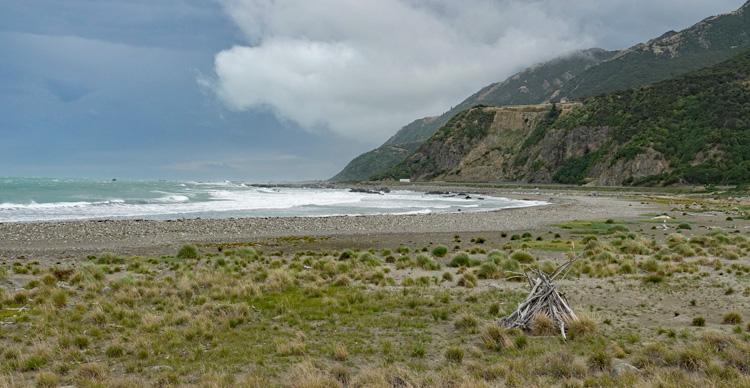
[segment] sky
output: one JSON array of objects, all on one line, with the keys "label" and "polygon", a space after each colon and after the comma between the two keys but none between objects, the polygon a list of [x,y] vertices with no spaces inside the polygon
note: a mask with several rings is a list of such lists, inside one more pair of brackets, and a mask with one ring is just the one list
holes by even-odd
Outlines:
[{"label": "sky", "polygon": [[527,66],[576,50],[592,47],[619,49],[689,26],[710,15],[728,12],[740,7],[745,0],[460,0],[13,0],[0,0],[0,176],[74,177],[136,179],[239,179],[259,182],[325,179],[339,171],[353,157],[377,146],[415,118],[440,114],[489,83],[500,81]]}]

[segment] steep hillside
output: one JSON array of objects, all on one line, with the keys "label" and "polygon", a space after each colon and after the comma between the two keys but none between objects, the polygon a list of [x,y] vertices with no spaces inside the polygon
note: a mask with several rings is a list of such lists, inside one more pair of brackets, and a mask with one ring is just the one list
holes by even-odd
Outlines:
[{"label": "steep hillside", "polygon": [[737,184],[750,182],[750,50],[725,62],[672,80],[660,82],[647,87],[587,99],[581,103],[553,104],[499,108],[479,106],[459,114],[404,161],[378,178],[409,177],[416,180],[553,182],[579,184],[588,182],[599,185],[692,183]]},{"label": "steep hillside", "polygon": [[672,78],[726,60],[750,47],[750,1],[736,11],[728,14],[710,17],[691,27],[679,32],[671,31],[648,42],[617,52],[610,52],[599,49],[588,50],[532,67],[501,82],[487,86],[441,116],[417,120],[403,128],[381,147],[358,157],[333,179],[337,181],[366,179],[371,176],[381,174],[404,159],[408,154],[459,112],[479,104],[493,106],[535,104],[567,98],[580,98],[629,89]]},{"label": "steep hillside", "polygon": [[657,38],[622,51],[613,57],[589,69],[562,86],[561,95],[570,98],[577,98],[597,95],[619,90],[624,90],[668,79],[727,60],[750,47],[750,1],[738,10],[728,14],[710,17],[685,30],[678,32],[670,31]]},{"label": "steep hillside", "polygon": [[495,106],[542,103],[559,95],[559,90],[565,83],[590,67],[615,54],[598,48],[578,52],[537,65],[518,73],[502,82],[489,85],[440,116],[419,119],[404,127],[380,147],[357,157],[348,164],[341,172],[330,180],[335,181],[350,181],[363,180],[387,170],[402,161],[441,127],[457,114],[473,106],[481,104]]}]

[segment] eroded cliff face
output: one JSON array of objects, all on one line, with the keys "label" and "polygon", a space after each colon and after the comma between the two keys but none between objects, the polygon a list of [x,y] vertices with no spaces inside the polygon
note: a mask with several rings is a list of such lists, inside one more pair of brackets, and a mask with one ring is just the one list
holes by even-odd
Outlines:
[{"label": "eroded cliff face", "polygon": [[498,182],[507,181],[537,183],[552,183],[560,179],[561,170],[568,168],[575,172],[575,162],[595,155],[594,161],[577,173],[583,174],[584,181],[598,185],[619,185],[631,181],[668,172],[671,168],[664,156],[650,148],[629,159],[616,158],[618,147],[613,145],[613,129],[608,127],[579,127],[565,130],[547,126],[551,116],[563,118],[581,105],[575,102],[555,105],[548,104],[501,107],[481,107],[473,108],[449,123],[445,128],[421,147],[402,164],[401,171],[407,172],[413,180],[427,180],[473,182]]}]

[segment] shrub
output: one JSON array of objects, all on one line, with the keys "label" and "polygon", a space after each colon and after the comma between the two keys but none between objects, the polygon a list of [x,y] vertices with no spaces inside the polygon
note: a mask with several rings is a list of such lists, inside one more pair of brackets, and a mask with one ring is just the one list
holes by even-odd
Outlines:
[{"label": "shrub", "polygon": [[347,260],[355,257],[357,255],[351,250],[346,250],[342,252],[341,252],[339,256],[339,260]]},{"label": "shrub", "polygon": [[439,270],[441,266],[438,262],[426,255],[418,255],[416,259],[417,264],[422,268],[428,270]]},{"label": "shrub", "polygon": [[442,275],[442,279],[445,281],[453,281],[453,277],[452,273],[448,272],[444,272]]},{"label": "shrub", "polygon": [[722,323],[725,324],[731,324],[733,325],[742,323],[742,317],[740,313],[736,312],[729,312],[723,316]]},{"label": "shrub", "polygon": [[700,316],[698,317],[693,318],[692,322],[692,326],[701,327],[705,326],[705,318]]},{"label": "shrub", "polygon": [[516,251],[511,254],[510,258],[520,263],[530,263],[534,262],[534,257],[530,254],[528,252],[522,251]]},{"label": "shrub", "polygon": [[192,245],[183,245],[177,254],[177,258],[184,259],[194,259],[198,258],[198,251],[196,247]]},{"label": "shrub", "polygon": [[460,253],[453,257],[453,258],[449,264],[450,267],[467,267],[471,265],[471,260],[469,256],[465,253]]},{"label": "shrub", "polygon": [[682,230],[691,230],[692,228],[689,224],[685,223],[682,223],[677,226],[677,229]]},{"label": "shrub", "polygon": [[442,245],[438,245],[432,250],[432,254],[436,257],[443,257],[447,254],[448,250],[448,248]]},{"label": "shrub", "polygon": [[482,264],[478,270],[477,273],[478,278],[483,279],[495,279],[500,278],[502,274],[497,265],[489,261]]},{"label": "shrub", "polygon": [[649,274],[643,278],[644,283],[654,284],[664,283],[664,278],[662,275],[656,274]]},{"label": "shrub", "polygon": [[446,350],[444,355],[447,361],[457,363],[461,363],[463,360],[464,356],[464,352],[461,348],[453,346],[454,347],[450,347]]}]

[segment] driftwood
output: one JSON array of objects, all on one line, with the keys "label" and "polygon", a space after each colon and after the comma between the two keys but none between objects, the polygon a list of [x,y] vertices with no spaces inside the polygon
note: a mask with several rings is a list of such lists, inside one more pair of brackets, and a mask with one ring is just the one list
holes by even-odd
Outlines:
[{"label": "driftwood", "polygon": [[532,330],[535,318],[539,315],[545,315],[550,318],[559,329],[562,336],[566,339],[565,326],[567,322],[578,321],[577,317],[570,307],[565,297],[559,293],[553,281],[559,277],[564,277],[568,270],[576,259],[572,259],[561,265],[550,276],[539,270],[535,270],[530,273],[526,272],[518,275],[526,277],[531,290],[527,297],[512,314],[499,320],[501,325],[508,328],[519,328],[526,331]]}]

